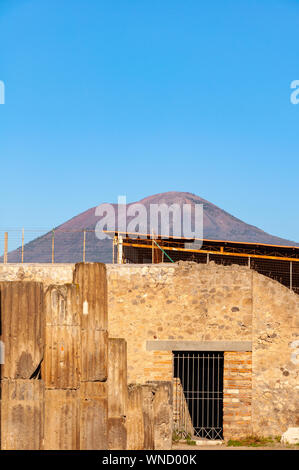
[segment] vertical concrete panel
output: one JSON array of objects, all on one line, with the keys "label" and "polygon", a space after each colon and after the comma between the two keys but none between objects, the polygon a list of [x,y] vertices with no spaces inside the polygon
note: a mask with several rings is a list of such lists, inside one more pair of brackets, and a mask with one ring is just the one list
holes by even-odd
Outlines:
[{"label": "vertical concrete panel", "polygon": [[[142,386],[141,399],[142,403],[144,438],[143,448],[146,450],[162,449],[167,450],[171,449],[172,445],[173,413],[173,386],[172,382],[164,382],[154,381]],[[130,431],[129,443],[135,440],[133,439]]]},{"label": "vertical concrete panel", "polygon": [[142,388],[143,415],[144,431],[144,450],[154,450],[154,421],[153,402],[154,396],[151,385],[143,385]]},{"label": "vertical concrete panel", "polygon": [[45,356],[42,367],[42,376],[44,377],[46,388],[61,389],[71,389],[78,388],[80,384],[80,374],[81,362],[80,358],[81,346],[81,340],[80,317],[78,313],[79,307],[79,298],[77,285],[70,285],[60,286],[50,286],[47,290],[45,296],[46,324],[46,339]]},{"label": "vertical concrete panel", "polygon": [[125,339],[115,338],[109,338],[108,343],[108,394],[109,398],[108,415],[112,417],[118,417],[126,415],[127,399],[127,345]]},{"label": "vertical concrete panel", "polygon": [[48,287],[45,296],[45,307],[46,323],[47,325],[68,326],[80,326],[79,301],[79,288],[74,284],[66,284],[62,285],[52,285]]},{"label": "vertical concrete panel", "polygon": [[126,418],[127,440],[127,450],[140,450],[144,449],[144,433],[143,410],[143,400],[142,385],[128,385],[128,397]]},{"label": "vertical concrete panel", "polygon": [[1,385],[1,450],[37,450],[42,449],[43,443],[44,397],[44,384],[42,380],[2,380]]},{"label": "vertical concrete panel", "polygon": [[107,314],[107,290],[106,265],[99,263],[79,263],[75,265],[74,278],[74,283],[78,285],[79,299],[79,312],[80,316],[82,341],[81,354],[82,372],[81,381],[103,381],[107,379],[107,370],[108,340],[107,329],[108,325]]},{"label": "vertical concrete panel", "polygon": [[[127,439],[126,418],[124,417],[108,417],[108,449],[113,450],[127,450]],[[108,401],[109,404],[109,398]]]},{"label": "vertical concrete panel", "polygon": [[107,290],[106,267],[104,264],[98,263],[79,263],[75,265],[74,278],[74,283],[79,285],[79,305],[81,320],[81,325],[83,329],[92,329],[107,330],[108,326],[107,315]]},{"label": "vertical concrete panel", "polygon": [[44,328],[43,287],[42,283],[30,282],[4,282],[0,284],[1,294],[1,316],[2,334],[1,339],[4,343],[5,347],[5,363],[1,369],[1,374],[2,378],[16,379],[28,379],[34,374],[42,359],[44,352]]},{"label": "vertical concrete panel", "polygon": [[153,403],[154,427],[154,449],[161,450],[168,450],[172,448],[172,440],[173,418],[173,386],[172,382],[156,382],[152,384],[154,396]]},{"label": "vertical concrete panel", "polygon": [[103,381],[107,380],[108,344],[108,335],[107,331],[90,328],[86,330],[81,330],[81,381]]},{"label": "vertical concrete panel", "polygon": [[107,383],[99,382],[82,382],[80,389],[80,449],[85,450],[104,450],[108,449],[108,438],[107,434],[108,420],[107,387]]},{"label": "vertical concrete panel", "polygon": [[120,450],[126,449],[127,443],[125,420],[127,405],[127,347],[125,339],[113,338],[109,338],[108,343],[108,418],[108,437],[109,449]]},{"label": "vertical concrete panel", "polygon": [[47,325],[46,330],[46,342],[45,355],[42,373],[45,381],[46,388],[59,389],[71,389],[78,388],[80,384],[80,331],[79,327],[73,326],[53,326]]},{"label": "vertical concrete panel", "polygon": [[79,399],[79,391],[75,390],[45,390],[45,424],[44,449],[49,450],[76,450],[80,448],[79,409],[80,402]]}]

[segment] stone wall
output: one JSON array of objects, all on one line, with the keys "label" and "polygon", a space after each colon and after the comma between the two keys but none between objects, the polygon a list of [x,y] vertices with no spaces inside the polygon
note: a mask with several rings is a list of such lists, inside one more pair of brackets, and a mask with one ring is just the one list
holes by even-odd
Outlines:
[{"label": "stone wall", "polygon": [[[142,265],[107,265],[108,289],[108,327],[110,337],[121,337],[127,341],[128,361],[128,382],[145,384],[149,381],[171,380],[173,373],[172,349],[180,342],[197,350],[197,346],[221,344],[225,353],[224,389],[226,402],[224,406],[224,418],[225,438],[230,432],[280,435],[290,426],[298,426],[299,378],[299,296],[280,284],[255,272],[247,267],[235,266],[226,267],[213,264],[206,265],[179,262],[174,264]],[[31,280],[42,282],[46,285],[72,283],[75,265],[70,264],[1,264],[0,269],[0,281]],[[229,391],[234,388],[244,395],[245,402],[227,402]],[[245,391],[245,378],[250,376],[249,358],[252,346],[252,370],[251,378],[252,400],[250,405],[249,381]],[[251,346],[237,349],[230,347],[236,343]],[[237,367],[233,367],[233,361],[241,362]],[[242,403],[237,406],[231,407],[232,403]],[[229,382],[236,372],[236,379]],[[243,415],[239,421],[241,406]],[[239,367],[244,371],[233,371]]]},{"label": "stone wall", "polygon": [[172,351],[147,351],[147,340],[223,341],[235,340],[242,341],[252,341],[252,270],[238,266],[228,267],[187,263],[173,265],[107,265],[108,285],[109,331],[111,336],[124,337],[128,342],[128,380],[132,382],[144,383],[149,380],[168,380],[172,375]]},{"label": "stone wall", "polygon": [[44,263],[26,263],[22,264],[18,263],[6,263],[8,264],[0,263],[0,281],[29,281],[42,282],[45,284],[58,284],[73,283],[73,273],[75,268],[75,264],[62,264],[56,263],[57,264]]},{"label": "stone wall", "polygon": [[223,396],[223,433],[226,438],[233,437],[244,437],[252,434],[251,410],[252,398],[252,356],[251,352],[224,352]]},{"label": "stone wall", "polygon": [[[177,263],[173,265],[107,265],[108,289],[109,330],[111,335],[126,338],[128,350],[128,374],[129,382],[145,383],[149,380],[169,380],[173,373],[172,351],[180,341],[194,350],[194,344],[225,344],[224,375],[224,438],[254,433],[262,435],[280,435],[290,426],[299,425],[298,398],[299,356],[295,356],[299,346],[299,296],[280,284],[255,272],[247,267],[235,266],[226,267],[213,264],[205,265],[189,263]],[[252,375],[250,360],[250,348],[234,352],[229,346],[235,342],[252,345]],[[174,347],[160,349],[160,345],[173,343]],[[156,350],[152,346],[154,341],[157,345]]]},{"label": "stone wall", "polygon": [[267,278],[254,273],[253,282],[253,315],[252,386],[253,395],[252,400],[252,415],[253,433],[261,431],[265,434],[273,434],[280,435],[290,427],[299,426],[299,296],[289,290],[285,287]]}]

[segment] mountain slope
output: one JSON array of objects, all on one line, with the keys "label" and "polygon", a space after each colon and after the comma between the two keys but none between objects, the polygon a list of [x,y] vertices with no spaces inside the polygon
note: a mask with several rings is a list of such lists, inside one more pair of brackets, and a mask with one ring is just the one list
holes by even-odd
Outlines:
[{"label": "mountain slope", "polygon": [[[193,194],[185,192],[167,192],[147,197],[137,202],[144,205],[149,213],[150,204],[180,204],[191,204],[191,207],[199,203],[203,204],[204,218],[203,237],[209,239],[264,243],[278,245],[299,246],[297,243],[271,235],[254,226],[247,224],[211,203]],[[107,263],[112,261],[112,240],[97,240],[94,231],[95,227],[100,218],[95,216],[95,206],[69,220],[55,229],[55,262],[75,262],[82,261],[83,249],[83,229],[87,230],[86,237],[86,261],[99,261]],[[52,231],[24,245],[24,262],[51,262],[52,244]],[[18,249],[8,254],[8,262],[20,262],[22,250]],[[149,234],[151,229],[148,220],[147,230]],[[113,205],[117,213],[117,205]],[[133,218],[127,217],[128,222]],[[127,207],[136,203],[130,203]]]}]

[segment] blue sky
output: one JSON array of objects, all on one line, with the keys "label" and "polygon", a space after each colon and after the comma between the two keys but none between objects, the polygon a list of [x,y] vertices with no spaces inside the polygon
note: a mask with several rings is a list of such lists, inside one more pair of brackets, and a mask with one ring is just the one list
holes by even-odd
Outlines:
[{"label": "blue sky", "polygon": [[104,202],[116,202],[118,195],[125,194],[130,202],[155,193],[174,190],[195,193],[245,221],[281,237],[299,241],[298,194],[299,148],[299,105],[290,104],[291,82],[299,78],[299,0],[222,0],[206,2],[195,0],[0,0],[0,78],[5,84],[5,105],[0,105],[0,145],[1,167],[0,202],[0,230],[20,226],[26,229],[54,227],[82,211]]}]

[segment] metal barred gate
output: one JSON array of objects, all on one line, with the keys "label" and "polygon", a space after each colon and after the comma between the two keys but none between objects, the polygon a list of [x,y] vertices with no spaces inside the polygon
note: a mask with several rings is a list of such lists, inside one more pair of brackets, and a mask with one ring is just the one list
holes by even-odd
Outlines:
[{"label": "metal barred gate", "polygon": [[216,351],[174,351],[174,429],[185,434],[190,434],[196,437],[212,439],[223,439],[223,371],[224,353]]}]

